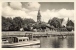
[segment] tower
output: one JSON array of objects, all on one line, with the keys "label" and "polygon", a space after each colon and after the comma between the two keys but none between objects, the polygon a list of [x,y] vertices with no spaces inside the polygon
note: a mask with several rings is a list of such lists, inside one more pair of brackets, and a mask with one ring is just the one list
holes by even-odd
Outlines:
[{"label": "tower", "polygon": [[37,19],[37,23],[40,23],[41,22],[41,18],[40,9],[38,10]]},{"label": "tower", "polygon": [[66,26],[69,26],[69,20],[70,22],[69,18],[68,18]]}]

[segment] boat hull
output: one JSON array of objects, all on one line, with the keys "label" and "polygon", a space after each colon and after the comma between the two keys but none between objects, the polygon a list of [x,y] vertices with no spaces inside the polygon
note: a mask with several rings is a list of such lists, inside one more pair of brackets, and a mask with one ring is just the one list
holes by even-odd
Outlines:
[{"label": "boat hull", "polygon": [[38,41],[32,41],[22,42],[9,44],[2,44],[2,48],[13,48],[26,46],[35,45],[39,45],[40,43],[39,39]]}]

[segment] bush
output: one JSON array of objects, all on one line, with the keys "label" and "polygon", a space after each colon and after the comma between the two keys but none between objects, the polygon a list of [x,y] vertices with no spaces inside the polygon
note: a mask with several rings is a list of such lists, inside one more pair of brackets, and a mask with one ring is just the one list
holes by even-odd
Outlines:
[{"label": "bush", "polygon": [[73,27],[72,26],[68,26],[65,28],[69,31],[72,31],[73,29]]}]

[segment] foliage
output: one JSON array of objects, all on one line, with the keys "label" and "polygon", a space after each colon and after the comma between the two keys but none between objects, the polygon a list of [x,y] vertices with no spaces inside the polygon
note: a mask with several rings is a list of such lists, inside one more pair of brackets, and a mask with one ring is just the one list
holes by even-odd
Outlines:
[{"label": "foliage", "polygon": [[74,28],[74,22],[70,20],[68,20],[66,26],[73,26]]},{"label": "foliage", "polygon": [[31,28],[35,22],[33,19],[25,19],[23,20],[24,22],[24,27],[23,27],[25,31],[31,31]]},{"label": "foliage", "polygon": [[68,19],[66,26],[67,30],[70,31],[74,30],[74,22]]},{"label": "foliage", "polygon": [[[66,28],[68,31],[74,30],[74,22],[70,20],[67,21],[66,27],[65,26],[62,26],[63,19],[60,19],[55,17],[53,19],[51,19],[48,21],[48,24],[44,22],[41,22],[41,23],[37,23],[33,19],[27,19],[27,18],[23,19],[21,17],[16,17],[12,19],[12,18],[6,18],[2,16],[2,31],[19,31],[20,30],[20,28],[23,28],[24,29],[24,31],[31,31],[31,27],[33,27],[33,29],[38,29],[39,30],[40,29],[40,30],[45,30],[47,26],[48,28],[50,28],[50,29],[54,29],[54,28]],[[50,24],[48,25],[48,24]]]},{"label": "foliage", "polygon": [[41,23],[41,27],[42,29],[46,29],[46,23]]},{"label": "foliage", "polygon": [[21,27],[22,29],[22,27],[26,30],[24,31],[29,30],[30,30],[30,26],[31,27],[33,23],[34,23],[36,22],[32,19],[25,19],[23,20],[22,18],[18,17],[12,18],[14,19],[10,18],[6,18],[2,16],[2,31],[19,31]]},{"label": "foliage", "polygon": [[72,26],[68,26],[65,28],[69,31],[72,31],[73,29],[73,27]]},{"label": "foliage", "polygon": [[46,23],[44,22],[40,22],[42,23],[37,23],[33,25],[34,28],[38,29],[42,28],[40,29],[46,29]]},{"label": "foliage", "polygon": [[24,24],[28,24],[32,23],[32,24],[36,22],[32,19],[26,19],[25,17],[24,22]]},{"label": "foliage", "polygon": [[62,24],[63,20],[64,19],[60,19],[55,17],[54,18],[48,21],[48,22],[50,25],[55,27],[56,28],[60,28]]},{"label": "foliage", "polygon": [[19,31],[19,30],[22,26],[23,25],[23,21],[22,18],[18,17],[17,17],[13,18],[13,20],[14,30]]},{"label": "foliage", "polygon": [[10,18],[6,18],[2,16],[2,30],[5,31],[9,31],[10,27],[12,24],[12,19]]}]

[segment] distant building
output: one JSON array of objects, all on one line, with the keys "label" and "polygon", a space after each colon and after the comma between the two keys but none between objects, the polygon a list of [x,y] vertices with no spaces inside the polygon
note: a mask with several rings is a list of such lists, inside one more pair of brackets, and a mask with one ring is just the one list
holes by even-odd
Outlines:
[{"label": "distant building", "polygon": [[41,18],[40,9],[38,10],[37,19],[37,23],[41,23]]}]

